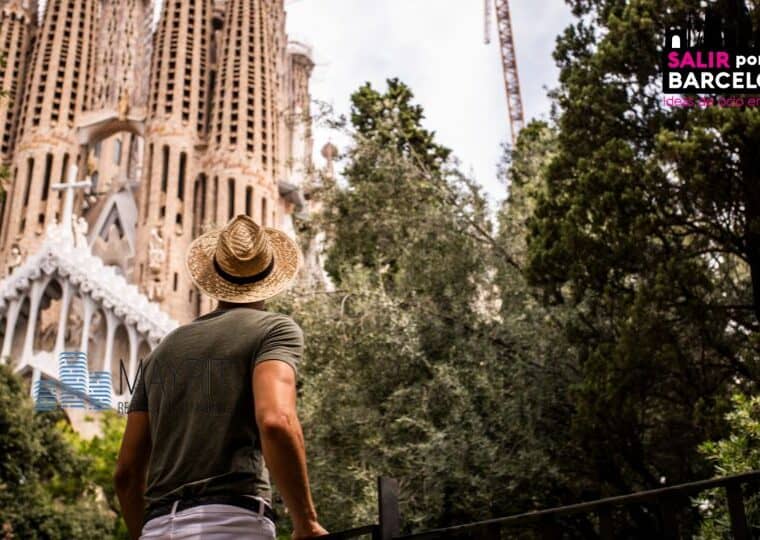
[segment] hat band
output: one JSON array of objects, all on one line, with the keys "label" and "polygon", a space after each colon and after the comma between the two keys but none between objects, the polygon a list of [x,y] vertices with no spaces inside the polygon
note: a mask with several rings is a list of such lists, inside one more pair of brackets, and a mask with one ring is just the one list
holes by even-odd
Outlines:
[{"label": "hat band", "polygon": [[272,271],[274,267],[274,256],[272,256],[269,264],[265,269],[258,273],[250,276],[234,276],[224,271],[219,264],[215,255],[213,258],[213,264],[216,271],[222,278],[229,282],[240,285],[251,284],[262,280],[268,276]]}]

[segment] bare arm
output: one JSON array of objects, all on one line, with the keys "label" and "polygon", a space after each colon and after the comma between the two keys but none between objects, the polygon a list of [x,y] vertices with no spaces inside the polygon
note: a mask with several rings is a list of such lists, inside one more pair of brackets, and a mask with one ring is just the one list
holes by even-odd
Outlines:
[{"label": "bare arm", "polygon": [[143,410],[129,413],[115,472],[114,477],[114,484],[124,518],[132,540],[137,540],[141,534],[144,509],[144,495],[146,473],[151,450],[149,415]]},{"label": "bare arm", "polygon": [[257,363],[253,375],[253,388],[255,399],[255,415],[260,434],[264,459],[283,498],[293,521],[295,539],[316,537],[328,533],[318,523],[309,485],[303,435],[296,408],[296,396],[295,373],[292,367],[283,362],[274,360]]}]

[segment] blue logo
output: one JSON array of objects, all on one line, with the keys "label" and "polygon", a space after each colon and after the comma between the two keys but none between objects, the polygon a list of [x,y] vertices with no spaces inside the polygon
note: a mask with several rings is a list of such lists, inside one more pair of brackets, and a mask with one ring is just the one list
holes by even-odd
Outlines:
[{"label": "blue logo", "polygon": [[36,411],[49,411],[55,409],[59,402],[62,408],[86,409],[98,411],[111,409],[112,405],[112,377],[110,371],[88,371],[87,355],[83,352],[68,351],[59,353],[58,370],[58,381],[47,379],[41,379],[35,382],[33,390]]},{"label": "blue logo", "polygon": [[95,371],[89,373],[89,395],[92,400],[92,407],[96,410],[107,410],[111,408],[112,391],[111,393],[112,381],[111,373],[108,371]]}]

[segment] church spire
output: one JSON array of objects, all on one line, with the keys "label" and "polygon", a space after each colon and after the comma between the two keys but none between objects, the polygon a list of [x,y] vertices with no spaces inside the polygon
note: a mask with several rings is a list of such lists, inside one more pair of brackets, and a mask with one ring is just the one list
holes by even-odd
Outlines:
[{"label": "church spire", "polygon": [[[100,0],[48,0],[31,56],[26,55],[18,61],[29,63],[24,79],[26,84],[19,112],[17,138],[14,145],[11,167],[12,192],[7,206],[3,235],[0,241],[0,259],[14,244],[30,252],[41,244],[47,224],[60,218],[62,199],[51,194],[51,185],[57,181],[63,181],[69,164],[75,163],[78,147],[75,135],[75,124],[77,117],[84,109],[91,87],[91,71],[96,40],[95,28]],[[22,1],[26,26],[34,25],[35,2]]]},{"label": "church spire", "polygon": [[205,139],[212,30],[213,0],[163,1],[162,14],[155,32],[146,131],[146,154],[140,188],[138,228],[136,254],[137,279],[142,289],[148,292],[151,299],[162,303],[169,313],[183,321],[195,307],[196,293],[185,271],[183,255],[192,239],[192,226],[196,206],[192,200],[194,183],[201,175],[201,149]]}]

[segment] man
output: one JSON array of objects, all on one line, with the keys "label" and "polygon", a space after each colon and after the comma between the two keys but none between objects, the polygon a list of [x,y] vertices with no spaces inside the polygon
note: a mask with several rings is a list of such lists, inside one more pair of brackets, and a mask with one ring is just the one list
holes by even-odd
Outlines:
[{"label": "man", "polygon": [[169,333],[153,351],[141,369],[130,407],[114,480],[125,521],[133,539],[275,539],[268,470],[272,475],[292,518],[294,539],[305,539],[327,534],[318,522],[310,492],[302,432],[296,413],[296,370],[302,354],[303,340],[300,328],[288,316],[264,311],[264,300],[288,288],[297,273],[301,258],[299,247],[285,234],[275,229],[259,227],[250,217],[241,214],[230,221],[224,229],[202,235],[191,244],[186,257],[187,270],[198,289],[220,301],[216,309]]}]

